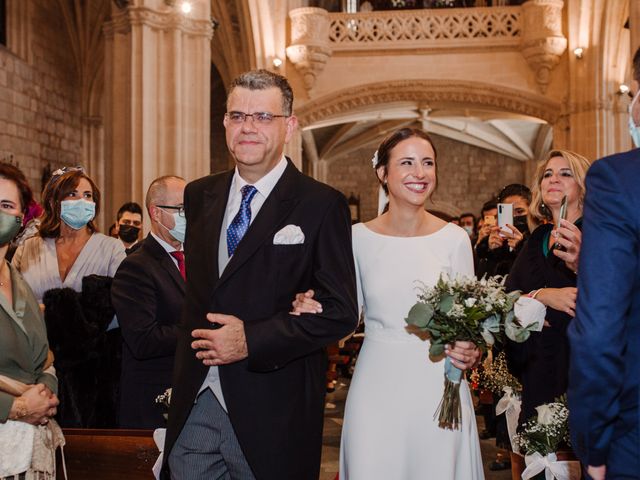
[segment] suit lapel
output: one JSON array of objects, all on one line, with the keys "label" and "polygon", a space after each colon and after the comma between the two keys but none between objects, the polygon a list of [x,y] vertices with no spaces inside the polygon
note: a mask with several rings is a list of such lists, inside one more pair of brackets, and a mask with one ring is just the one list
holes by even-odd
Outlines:
[{"label": "suit lapel", "polygon": [[141,248],[144,248],[150,255],[156,259],[161,267],[168,272],[173,281],[183,294],[185,290],[185,283],[181,276],[179,271],[174,262],[171,258],[169,253],[163,248],[150,233],[146,238]]},{"label": "suit lapel", "polygon": [[213,285],[215,286],[219,277],[219,270],[218,259],[220,236],[223,221],[234,171],[235,170],[231,170],[225,174],[223,179],[215,184],[205,191],[204,199],[205,205],[203,206],[204,214],[202,219],[203,223],[204,234],[203,238],[206,243],[202,247],[206,253],[205,258],[208,272],[207,279],[211,279]]},{"label": "suit lapel", "polygon": [[241,241],[222,274],[219,280],[218,285],[223,283],[248,260],[265,241],[265,239],[270,238],[275,234],[278,227],[298,202],[296,184],[296,178],[300,174],[289,160],[287,167],[263,205]]}]

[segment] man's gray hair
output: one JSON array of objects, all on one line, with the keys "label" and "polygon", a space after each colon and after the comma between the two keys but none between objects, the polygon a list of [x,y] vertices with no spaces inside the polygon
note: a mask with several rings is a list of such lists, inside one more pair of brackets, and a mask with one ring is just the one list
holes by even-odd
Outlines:
[{"label": "man's gray hair", "polygon": [[[251,90],[263,90],[271,88],[278,88],[282,94],[282,106],[284,115],[289,116],[292,114],[293,97],[293,92],[289,83],[285,77],[265,69],[259,69],[246,72],[235,78],[232,82],[229,88],[229,95],[237,86]],[[248,114],[253,112],[244,112]],[[279,112],[270,112],[274,114]]]}]

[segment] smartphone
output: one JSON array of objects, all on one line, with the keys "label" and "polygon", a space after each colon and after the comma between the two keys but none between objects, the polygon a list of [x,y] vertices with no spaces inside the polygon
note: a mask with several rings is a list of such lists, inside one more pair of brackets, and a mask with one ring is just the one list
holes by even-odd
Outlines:
[{"label": "smartphone", "polygon": [[513,233],[507,226],[507,224],[513,225],[513,204],[500,203],[497,205],[498,215],[498,225],[502,231],[509,233]]},{"label": "smartphone", "polygon": [[[558,220],[556,224],[556,229],[560,228],[560,220],[566,220],[567,216],[567,196],[565,195],[562,200],[561,204],[560,209]],[[564,247],[558,242],[556,242],[553,246],[554,249],[563,250],[564,252]]]},{"label": "smartphone", "polygon": [[496,224],[496,217],[493,215],[485,215],[484,218],[484,225],[488,225],[493,226]]}]

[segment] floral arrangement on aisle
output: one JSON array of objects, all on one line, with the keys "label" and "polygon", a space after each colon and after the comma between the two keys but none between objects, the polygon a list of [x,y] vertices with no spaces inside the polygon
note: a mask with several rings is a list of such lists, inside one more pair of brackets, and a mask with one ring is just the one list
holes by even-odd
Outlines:
[{"label": "floral arrangement on aisle", "polygon": [[[452,345],[457,341],[470,341],[484,351],[492,347],[495,343],[504,341],[504,336],[516,342],[524,342],[529,336],[531,331],[541,331],[546,309],[541,303],[534,299],[522,296],[517,292],[505,293],[503,277],[492,277],[479,280],[467,277],[457,277],[453,279],[441,276],[434,287],[418,286],[418,301],[410,310],[405,320],[411,326],[429,334],[431,343],[429,353],[432,358],[440,358],[444,353],[445,345]],[[445,362],[445,388],[442,400],[435,415],[441,428],[450,429],[459,429],[461,420],[461,409],[459,391],[462,371],[453,365],[447,356]]]},{"label": "floral arrangement on aisle", "polygon": [[489,362],[485,362],[484,368],[480,374],[480,382],[483,388],[489,390],[496,395],[502,395],[496,406],[496,415],[505,414],[506,418],[508,434],[511,442],[512,450],[517,453],[518,448],[513,439],[516,432],[518,420],[521,410],[521,401],[520,394],[522,387],[520,383],[508,370],[505,351],[501,351],[493,361]]},{"label": "floral arrangement on aisle", "polygon": [[554,402],[536,407],[537,415],[526,421],[519,432],[514,437],[514,441],[525,456],[526,468],[522,474],[522,480],[529,480],[544,471],[546,480],[579,480],[581,476],[579,461],[559,461],[557,455],[560,447],[570,448],[570,441],[568,421],[569,411],[566,405],[566,397],[562,396]]},{"label": "floral arrangement on aisle", "polygon": [[485,362],[484,367],[480,373],[479,383],[481,387],[488,390],[497,395],[502,395],[506,387],[515,393],[521,392],[522,388],[521,384],[508,370],[505,352],[501,351],[491,362]]},{"label": "floral arrangement on aisle", "polygon": [[[159,428],[154,431],[153,437],[160,453],[152,469],[156,480],[160,479],[160,473],[163,461],[163,453],[166,434],[166,429],[162,428]],[[172,388],[168,388],[161,394],[156,397],[155,403],[162,405],[168,409],[170,407],[172,391]],[[164,413],[163,415],[167,420],[168,414]]]}]

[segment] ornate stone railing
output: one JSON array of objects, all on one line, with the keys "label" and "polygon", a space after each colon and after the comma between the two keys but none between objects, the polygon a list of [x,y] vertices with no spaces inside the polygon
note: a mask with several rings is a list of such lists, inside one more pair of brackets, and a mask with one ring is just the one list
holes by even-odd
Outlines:
[{"label": "ornate stone railing", "polygon": [[431,49],[440,47],[447,48],[464,47],[515,46],[519,44],[522,33],[522,7],[496,7],[425,10],[386,11],[353,14],[329,13],[330,26],[329,39],[333,52],[365,50]]},{"label": "ornate stone railing", "polygon": [[566,48],[567,41],[562,31],[562,18],[563,0],[528,0],[521,6],[460,8],[454,9],[387,11],[351,14],[341,13],[329,13],[325,10],[313,7],[298,8],[288,12],[291,19],[291,41],[286,51],[289,59],[302,74],[306,88],[310,90],[332,55],[337,54],[399,54],[438,50],[508,48],[520,51],[535,73],[540,90],[544,93],[549,82],[549,75]]}]

